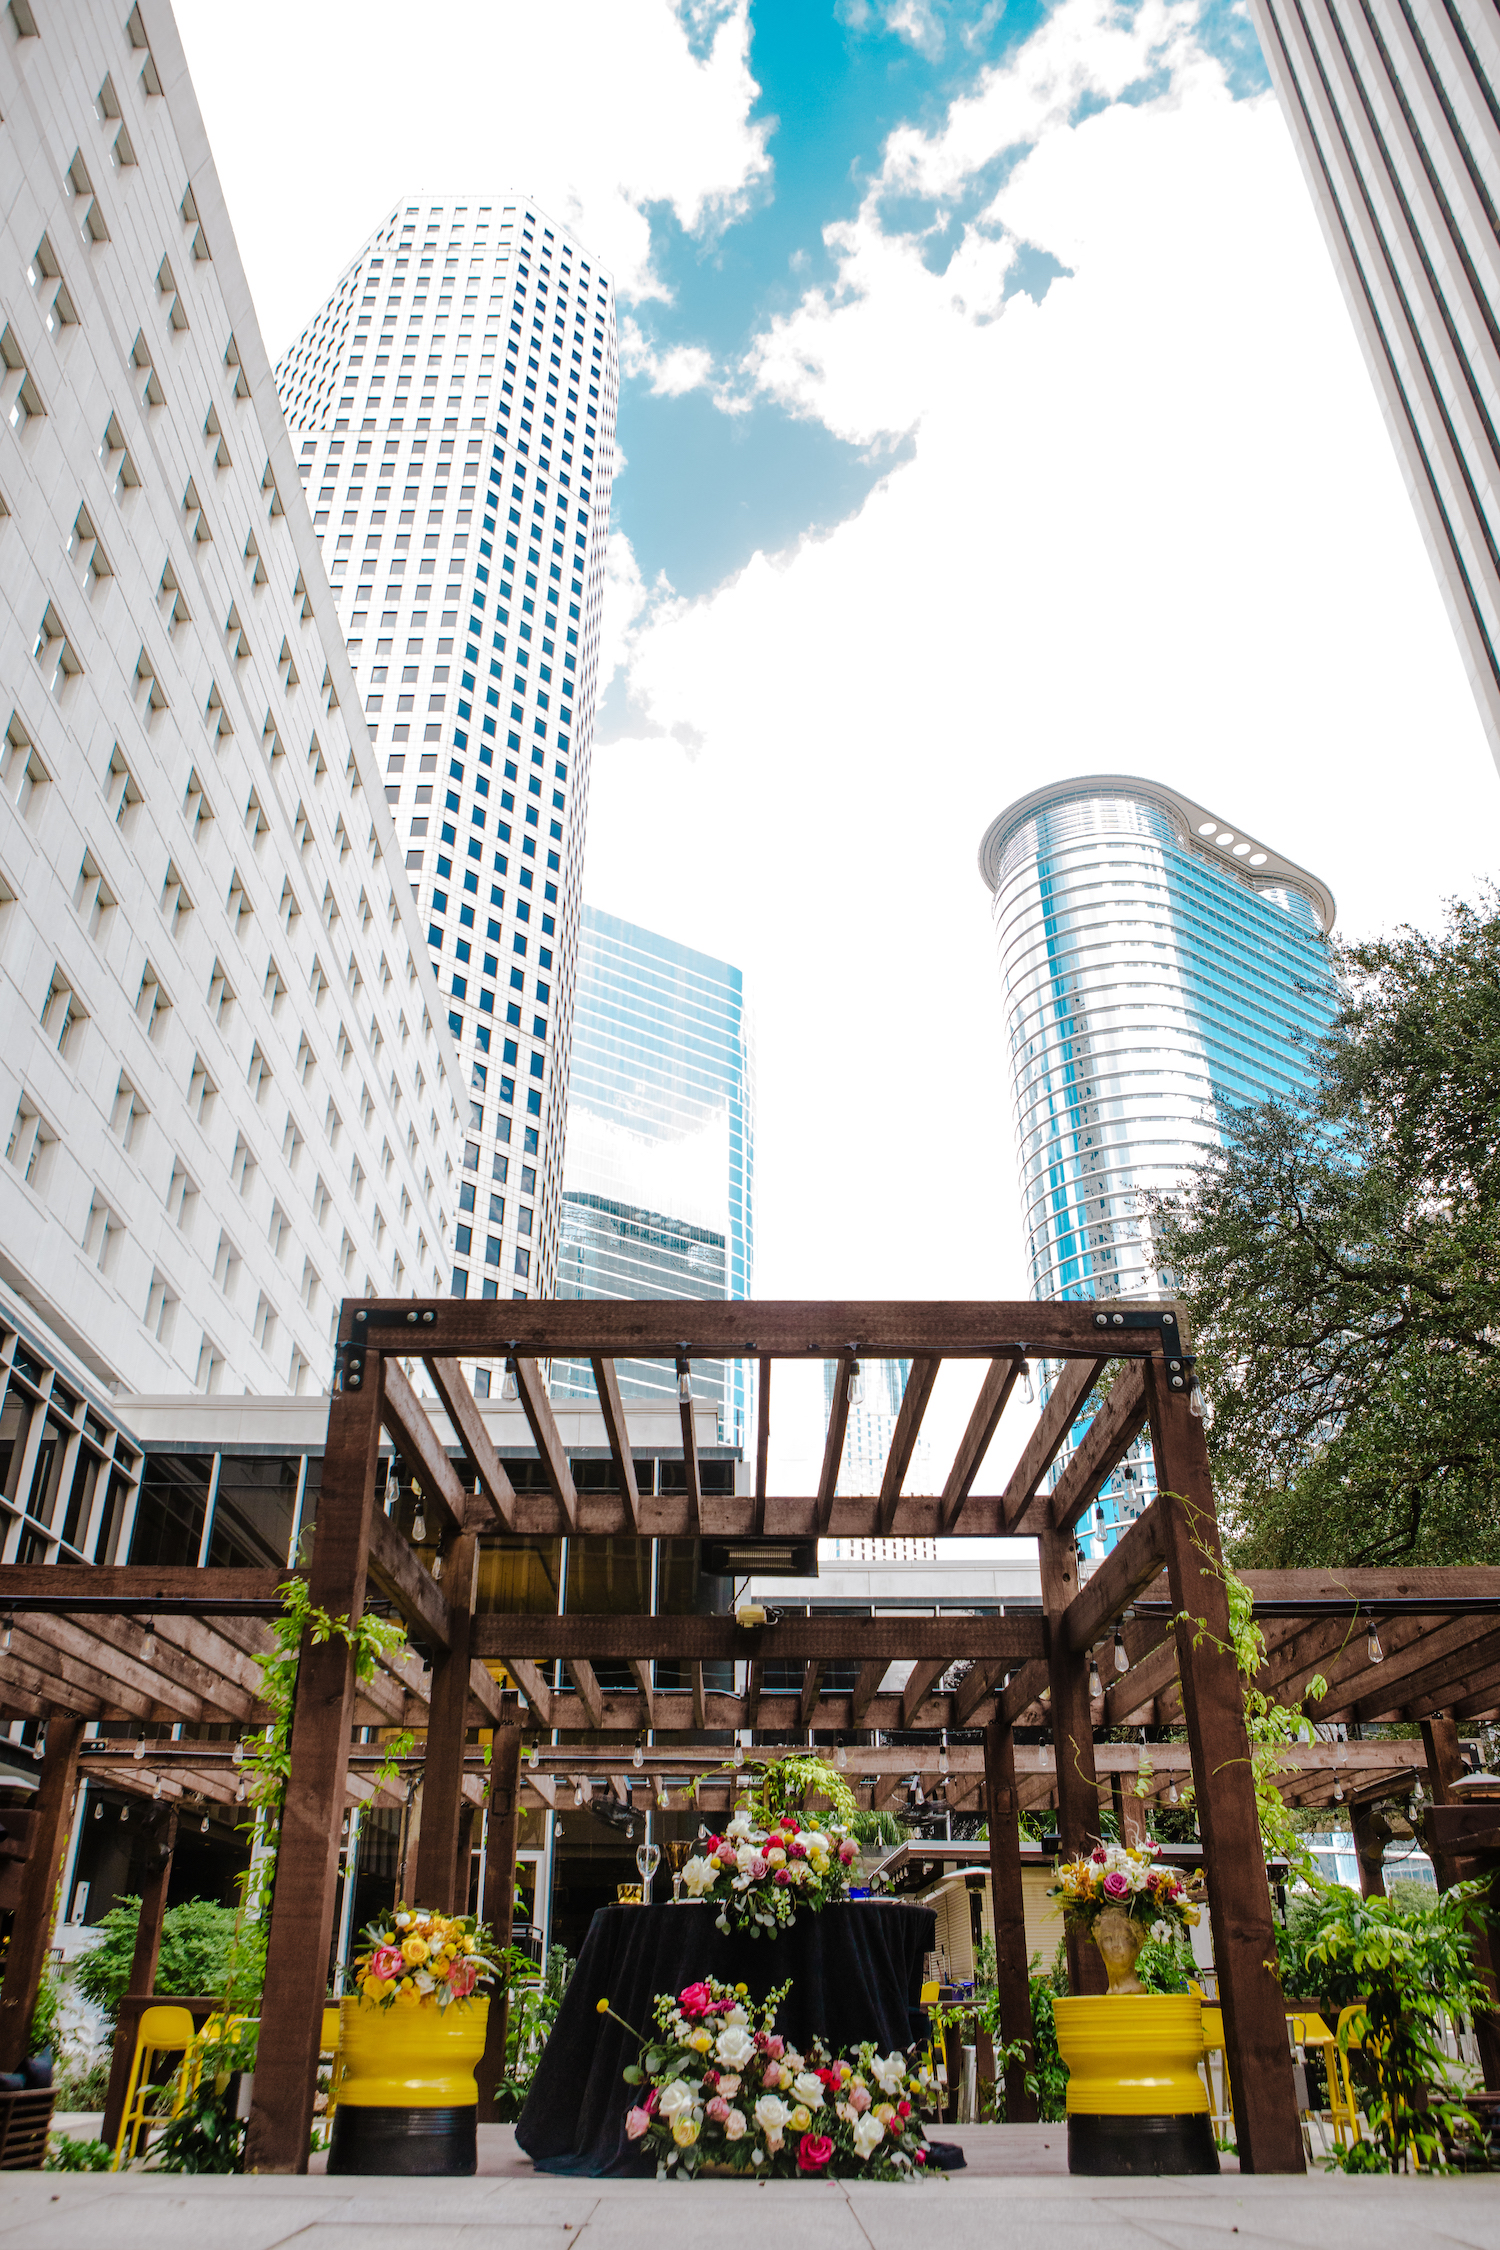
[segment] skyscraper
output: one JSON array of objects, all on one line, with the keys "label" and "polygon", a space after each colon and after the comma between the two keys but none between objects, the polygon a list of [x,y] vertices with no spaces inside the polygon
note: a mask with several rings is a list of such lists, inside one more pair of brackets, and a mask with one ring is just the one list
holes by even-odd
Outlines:
[{"label": "skyscraper", "polygon": [[[582,920],[557,1293],[561,1296],[741,1299],[750,1294],[753,1259],[754,1092],[752,1031],[739,969],[585,905]],[[694,1370],[695,1395],[716,1398],[727,1445],[744,1443],[749,1378],[743,1362]],[[617,1362],[623,1398],[675,1398],[677,1373],[669,1363]],[[585,1364],[554,1365],[553,1397],[593,1396],[592,1375]]]},{"label": "skyscraper", "polygon": [[[105,1393],[320,1390],[328,1383],[332,1328],[343,1295],[446,1287],[460,1153],[456,1065],[247,285],[170,11],[81,3],[63,11],[10,7],[0,48],[3,268],[0,308],[0,1127],[0,1310]],[[47,1435],[13,1384],[0,1437],[0,1498],[58,1533],[57,1478],[82,1416],[77,1394]],[[45,1392],[30,1344],[13,1366]]]},{"label": "skyscraper", "polygon": [[401,203],[377,228],[278,367],[278,381],[395,820],[466,1081],[467,1131],[450,1281],[454,1294],[528,1296],[554,1288],[580,900],[617,394],[616,331],[612,282],[569,231],[524,198]]},{"label": "skyscraper", "polygon": [[[1334,923],[1334,898],[1317,878],[1170,788],[1128,776],[1096,775],[1040,789],[1009,806],[984,833],[978,864],[993,897],[1032,1293],[1039,1301],[1169,1293],[1143,1206],[1146,1193],[1172,1190],[1220,1136],[1229,1111],[1297,1090],[1308,1078],[1313,1046],[1330,1021],[1334,991],[1323,939]],[[1103,1501],[1106,1533],[1145,1495],[1149,1450]]]},{"label": "skyscraper", "polygon": [[1441,583],[1494,756],[1500,761],[1500,204],[1500,19],[1491,0],[1250,0],[1252,13]]}]

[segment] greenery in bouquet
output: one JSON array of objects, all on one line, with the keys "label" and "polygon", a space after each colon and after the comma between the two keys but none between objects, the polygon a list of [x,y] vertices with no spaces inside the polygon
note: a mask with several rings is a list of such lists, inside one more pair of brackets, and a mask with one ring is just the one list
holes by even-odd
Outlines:
[{"label": "greenery in bouquet", "polygon": [[748,1987],[707,1980],[656,1999],[656,2037],[641,2040],[641,2060],[623,2074],[642,2093],[625,2117],[627,2136],[656,2153],[658,2177],[692,2178],[706,2166],[760,2179],[835,2176],[900,2181],[921,2177],[928,2160],[918,2110],[930,2087],[899,2053],[883,2056],[867,2042],[848,2058],[833,2059],[819,2042],[802,2054],[775,2032],[776,2011],[789,1986],[783,1985],[757,2006],[748,1999]]},{"label": "greenery in bouquet", "polygon": [[[752,1777],[738,1807],[722,1834],[705,1836],[702,1851],[687,1860],[680,1873],[687,1896],[717,1905],[717,1927],[725,1933],[736,1929],[754,1937],[791,1927],[800,1906],[814,1912],[846,1898],[859,1847],[849,1827],[854,1802],[846,1782],[818,1758],[780,1761]],[[838,1817],[822,1820],[788,1809],[778,1809],[791,1793],[827,1795]],[[799,1769],[789,1777],[787,1766]]]},{"label": "greenery in bouquet", "polygon": [[359,1998],[382,2006],[435,2004],[439,2009],[468,2000],[495,1978],[495,1964],[482,1950],[487,1936],[472,1915],[449,1915],[399,1904],[371,1921],[363,1932],[368,1948],[355,1959],[354,1978]]},{"label": "greenery in bouquet", "polygon": [[1174,1870],[1156,1864],[1160,1846],[1150,1842],[1126,1847],[1112,1842],[1099,1845],[1090,1855],[1057,1866],[1057,1880],[1047,1894],[1060,1900],[1064,1920],[1092,1933],[1101,1915],[1109,1909],[1121,1909],[1133,1920],[1148,1925],[1153,1936],[1167,1943],[1177,1931],[1198,1923],[1197,1886],[1186,1883]]}]

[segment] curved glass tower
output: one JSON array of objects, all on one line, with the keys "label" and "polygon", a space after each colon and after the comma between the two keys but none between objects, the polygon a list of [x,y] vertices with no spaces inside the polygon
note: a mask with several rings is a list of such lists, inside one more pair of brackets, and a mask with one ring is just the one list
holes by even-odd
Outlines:
[{"label": "curved glass tower", "polygon": [[[988,827],[979,850],[980,870],[994,898],[1032,1296],[1044,1300],[1169,1293],[1145,1213],[1145,1193],[1173,1190],[1220,1134],[1227,1112],[1293,1091],[1307,1079],[1313,1047],[1330,1019],[1335,997],[1324,939],[1334,920],[1334,898],[1319,879],[1170,788],[1130,776],[1104,775],[1064,782],[1016,801]],[[1107,1544],[1149,1471],[1136,1469],[1096,1516],[1094,1530]]]}]

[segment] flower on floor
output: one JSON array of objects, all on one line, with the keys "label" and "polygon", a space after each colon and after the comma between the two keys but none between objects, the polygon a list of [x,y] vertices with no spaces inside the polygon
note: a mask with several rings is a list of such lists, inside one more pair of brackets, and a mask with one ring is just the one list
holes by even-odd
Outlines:
[{"label": "flower on floor", "polygon": [[819,2042],[802,2054],[772,2028],[787,1985],[757,2004],[738,1988],[709,1980],[657,1998],[653,2011],[655,2034],[642,2040],[640,2060],[623,2072],[631,2087],[645,2090],[625,2113],[626,2138],[653,2147],[659,2177],[694,2178],[705,2166],[760,2178],[860,2177],[893,2181],[921,2177],[927,2159],[916,2109],[928,2092],[927,2080],[896,2053],[884,2055],[868,2043],[844,2058],[832,2058]]},{"label": "flower on floor", "polygon": [[359,1999],[383,2006],[435,2006],[440,2009],[470,2000],[479,1988],[493,1981],[494,1966],[483,1951],[486,1936],[473,1916],[448,1916],[433,1910],[413,1909],[401,1904],[366,1925],[367,1950],[356,1957],[353,1974]]}]

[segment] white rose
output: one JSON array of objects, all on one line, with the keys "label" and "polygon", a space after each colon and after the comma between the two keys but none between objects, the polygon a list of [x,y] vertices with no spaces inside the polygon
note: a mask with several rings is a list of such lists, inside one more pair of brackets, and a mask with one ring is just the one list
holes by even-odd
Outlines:
[{"label": "white rose", "polygon": [[752,1825],[749,1815],[745,1813],[737,1813],[728,1824],[724,1832],[726,1839],[735,1840],[747,1838],[752,1834]]},{"label": "white rose", "polygon": [[768,2139],[781,2134],[787,2123],[789,2112],[787,2104],[774,2094],[760,2096],[753,2113],[755,2123]]},{"label": "white rose", "polygon": [[866,2112],[858,2118],[853,2128],[852,2136],[857,2153],[861,2159],[867,2161],[871,2153],[885,2135],[885,2126],[872,2112]]},{"label": "white rose", "polygon": [[731,2024],[721,2031],[716,2042],[716,2052],[719,2059],[733,2071],[743,2071],[755,2054],[755,2041],[742,2024]]},{"label": "white rose", "polygon": [[743,2076],[737,2072],[721,2074],[718,2090],[726,2100],[732,2100],[740,2090]]},{"label": "white rose", "polygon": [[821,2082],[813,2072],[805,2072],[797,2076],[794,2082],[794,2090],[810,2110],[817,2110],[822,2106],[824,2090]]},{"label": "white rose", "polygon": [[743,2005],[737,2002],[733,2007],[726,2011],[724,2021],[727,2025],[746,2024],[749,2020],[747,2012]]},{"label": "white rose", "polygon": [[724,2121],[724,2132],[727,2140],[735,2141],[744,2136],[746,2129],[746,2119],[744,2113],[737,2108],[731,2107]]},{"label": "white rose", "polygon": [[670,2124],[679,2116],[692,2110],[694,2098],[691,2089],[680,2079],[668,2084],[661,2092],[658,2104],[659,2115]]},{"label": "white rose", "polygon": [[695,1856],[687,1860],[682,1870],[683,1886],[691,1897],[699,1897],[711,1889],[717,1877],[718,1869],[714,1863],[702,1857]]},{"label": "white rose", "polygon": [[883,2092],[892,2097],[898,2097],[903,2089],[905,2077],[905,2061],[897,2052],[883,2058],[877,2055],[872,2058],[871,2069]]}]

